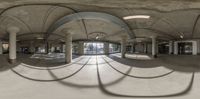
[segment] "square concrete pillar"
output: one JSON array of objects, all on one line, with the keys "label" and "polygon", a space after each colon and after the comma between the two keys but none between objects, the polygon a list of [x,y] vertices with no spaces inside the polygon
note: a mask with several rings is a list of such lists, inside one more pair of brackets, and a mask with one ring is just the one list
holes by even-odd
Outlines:
[{"label": "square concrete pillar", "polygon": [[198,48],[197,45],[197,41],[193,41],[192,44],[192,53],[193,55],[197,55]]},{"label": "square concrete pillar", "polygon": [[0,41],[0,54],[3,54],[3,44],[1,40]]}]

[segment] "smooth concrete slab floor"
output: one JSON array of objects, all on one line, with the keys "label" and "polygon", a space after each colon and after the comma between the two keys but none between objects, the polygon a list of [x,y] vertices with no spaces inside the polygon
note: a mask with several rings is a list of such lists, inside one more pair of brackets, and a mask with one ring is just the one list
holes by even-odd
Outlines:
[{"label": "smooth concrete slab floor", "polygon": [[102,55],[82,56],[73,59],[73,62],[69,64],[64,64],[57,66],[50,67],[44,66],[36,66],[28,64],[22,62],[15,65],[11,65],[7,63],[6,59],[6,55],[0,55],[1,62],[0,67],[0,99],[139,99],[154,98],[161,99],[165,98],[170,99],[198,99],[200,96],[200,72],[199,74],[200,61],[199,63],[200,56],[193,56],[183,55],[179,56],[169,55],[160,55],[155,59],[147,55],[133,54],[126,54],[127,58],[125,59],[120,58],[120,54],[113,54],[109,56]]}]

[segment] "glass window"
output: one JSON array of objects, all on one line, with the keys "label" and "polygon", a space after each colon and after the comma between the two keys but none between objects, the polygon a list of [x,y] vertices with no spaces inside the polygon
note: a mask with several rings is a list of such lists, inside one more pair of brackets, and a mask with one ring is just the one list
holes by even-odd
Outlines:
[{"label": "glass window", "polygon": [[89,43],[84,43],[84,54],[104,54],[104,44],[99,42],[87,42]]},{"label": "glass window", "polygon": [[121,45],[117,44],[110,43],[109,46],[109,52],[112,53],[116,53],[120,52],[120,46]]},{"label": "glass window", "polygon": [[74,42],[72,45],[72,53],[74,54],[78,54],[78,43]]}]

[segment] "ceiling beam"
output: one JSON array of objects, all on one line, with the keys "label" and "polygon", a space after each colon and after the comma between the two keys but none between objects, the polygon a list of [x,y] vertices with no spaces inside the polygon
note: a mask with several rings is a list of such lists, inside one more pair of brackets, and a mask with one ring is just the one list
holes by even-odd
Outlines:
[{"label": "ceiling beam", "polygon": [[50,26],[47,32],[48,34],[49,32],[49,35],[63,25],[69,22],[74,21],[85,19],[85,20],[89,19],[93,19],[105,21],[110,22],[117,25],[121,27],[122,30],[124,30],[124,32],[129,33],[127,34],[131,37],[129,38],[135,38],[135,37],[134,33],[130,30],[129,26],[122,20],[115,16],[109,14],[97,12],[78,12],[80,13],[76,13],[74,14],[68,15],[60,19]]}]

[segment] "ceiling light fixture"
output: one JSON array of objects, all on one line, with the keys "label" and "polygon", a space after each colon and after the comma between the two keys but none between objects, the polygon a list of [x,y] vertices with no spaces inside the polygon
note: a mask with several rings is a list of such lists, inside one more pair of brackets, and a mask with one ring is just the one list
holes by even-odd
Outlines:
[{"label": "ceiling light fixture", "polygon": [[129,16],[123,17],[124,20],[135,19],[139,18],[144,19],[149,19],[151,17],[148,15],[132,15],[134,16]]},{"label": "ceiling light fixture", "polygon": [[183,39],[184,37],[184,33],[182,32],[178,33],[180,34],[180,38]]},{"label": "ceiling light fixture", "polygon": [[96,39],[99,39],[98,35],[97,37],[96,35]]},{"label": "ceiling light fixture", "polygon": [[43,39],[45,38],[39,37],[35,38],[39,40]]},{"label": "ceiling light fixture", "polygon": [[[97,41],[99,38],[99,34],[97,34],[95,38]],[[100,35],[101,35],[101,34],[100,33]]]},{"label": "ceiling light fixture", "polygon": [[180,35],[180,37],[182,40],[184,36],[182,35]]}]

